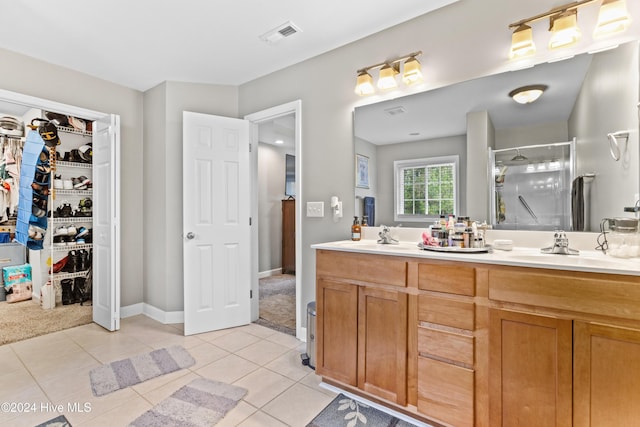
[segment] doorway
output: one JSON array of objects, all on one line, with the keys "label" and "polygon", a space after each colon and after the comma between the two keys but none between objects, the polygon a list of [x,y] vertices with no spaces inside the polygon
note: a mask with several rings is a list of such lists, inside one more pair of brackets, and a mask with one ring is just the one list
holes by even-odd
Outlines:
[{"label": "doorway", "polygon": [[[255,220],[252,235],[253,258],[252,265],[252,321],[260,320],[260,302],[281,309],[284,303],[292,308],[294,313],[270,313],[274,318],[292,316],[294,321],[281,330],[294,334],[301,341],[306,338],[301,327],[301,247],[301,157],[301,101],[298,100],[249,115],[244,118],[251,122],[252,164],[252,216]],[[294,267],[284,265],[283,252],[284,234],[293,225],[292,238],[294,246]],[[293,216],[290,220],[292,224],[287,226],[283,220],[283,209],[293,203]],[[287,160],[295,169],[293,183],[286,178]],[[282,140],[282,144],[276,144],[276,140]]]},{"label": "doorway", "polygon": [[[85,200],[84,206],[100,206],[100,213],[96,209],[89,215],[68,217],[54,214],[52,192],[50,197],[51,213],[46,219],[48,232],[43,236],[50,245],[44,249],[29,253],[27,261],[32,267],[32,294],[38,299],[41,287],[53,277],[54,286],[65,277],[73,276],[74,285],[77,277],[84,278],[91,271],[92,302],[89,308],[88,319],[111,331],[119,329],[120,306],[119,265],[119,174],[118,166],[120,126],[118,116],[89,110],[0,89],[0,113],[18,117],[23,116],[24,125],[30,124],[28,118],[35,111],[42,115],[45,111],[54,112],[68,118],[82,118],[83,129],[70,128],[61,122],[58,132],[72,148],[85,143],[84,138],[93,134],[92,164],[81,165],[78,161],[63,158],[56,162],[60,168],[66,162],[69,168],[87,168],[82,173],[87,176],[93,168],[99,169],[101,173],[92,175],[92,192],[85,188],[75,187],[65,190],[57,189],[59,198]],[[64,257],[68,249],[80,250],[85,248],[101,255],[88,257],[80,267],[76,261],[73,272],[54,271],[52,276],[49,271],[56,260],[53,253],[58,253],[58,257]],[[58,329],[75,326],[77,322],[84,322],[84,317],[76,319],[78,312],[53,322],[53,317],[58,317],[77,304],[60,305],[52,310],[42,310],[36,303],[35,315],[42,314],[43,323],[63,325]],[[75,236],[67,229],[65,246],[55,245],[52,237],[59,227],[67,223],[74,223]],[[90,243],[85,240],[88,233],[78,234],[79,225],[84,225],[87,231],[95,227],[93,235],[98,237]],[[49,190],[54,189],[54,176],[48,176]],[[56,329],[43,329],[42,335]],[[103,232],[100,226],[106,227],[108,232]],[[74,238],[83,237],[84,243]],[[60,300],[60,295],[56,295],[56,300]]]}]

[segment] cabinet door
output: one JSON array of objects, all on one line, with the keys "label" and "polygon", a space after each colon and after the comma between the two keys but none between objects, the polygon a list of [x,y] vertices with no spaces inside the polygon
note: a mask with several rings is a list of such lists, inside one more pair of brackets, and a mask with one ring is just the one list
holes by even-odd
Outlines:
[{"label": "cabinet door", "polygon": [[361,287],[359,292],[358,343],[358,387],[367,392],[404,406],[407,399],[406,384],[407,362],[407,295],[399,292]]},{"label": "cabinet door", "polygon": [[316,308],[316,373],[353,386],[358,385],[356,376],[358,325],[358,286],[330,281],[318,278],[317,283]]},{"label": "cabinet door", "polygon": [[517,426],[572,426],[572,321],[555,318],[493,309],[491,313],[490,328],[490,361],[489,380],[490,426]]},{"label": "cabinet door", "polygon": [[640,340],[640,331],[597,324],[575,322],[574,331],[574,361],[575,365],[574,382],[574,426],[627,426],[638,425],[640,418]]}]

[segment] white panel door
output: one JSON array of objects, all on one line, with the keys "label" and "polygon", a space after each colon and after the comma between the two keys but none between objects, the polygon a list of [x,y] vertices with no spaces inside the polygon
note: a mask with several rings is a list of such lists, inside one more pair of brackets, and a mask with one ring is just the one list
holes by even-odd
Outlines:
[{"label": "white panel door", "polygon": [[93,260],[93,321],[111,331],[118,330],[120,326],[120,281],[119,262],[120,258],[119,219],[119,173],[120,129],[119,116],[111,115],[94,122],[93,137]]},{"label": "white panel door", "polygon": [[250,198],[249,141],[249,126],[248,121],[183,111],[183,225],[184,259],[184,332],[188,335],[248,324],[250,320]]}]

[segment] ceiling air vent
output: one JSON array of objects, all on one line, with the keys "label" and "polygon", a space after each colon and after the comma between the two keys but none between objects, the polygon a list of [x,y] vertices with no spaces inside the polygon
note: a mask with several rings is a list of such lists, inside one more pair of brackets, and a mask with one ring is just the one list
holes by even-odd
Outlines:
[{"label": "ceiling air vent", "polygon": [[402,114],[406,112],[405,108],[402,106],[398,106],[396,107],[392,107],[384,110],[385,113],[391,116],[396,116],[394,115]]},{"label": "ceiling air vent", "polygon": [[299,27],[298,27],[290,21],[288,21],[283,24],[267,32],[260,36],[259,35],[260,39],[270,44],[274,44],[286,37],[288,37],[301,31]]}]

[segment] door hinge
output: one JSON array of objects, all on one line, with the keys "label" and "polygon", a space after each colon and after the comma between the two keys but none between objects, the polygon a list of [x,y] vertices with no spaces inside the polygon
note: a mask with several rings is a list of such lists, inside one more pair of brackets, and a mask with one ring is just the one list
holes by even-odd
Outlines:
[{"label": "door hinge", "polygon": [[249,220],[249,225],[252,226],[252,217],[250,217]]},{"label": "door hinge", "polygon": [[250,299],[252,299],[253,295],[253,293],[251,289],[250,291]]},{"label": "door hinge", "polygon": [[252,150],[252,145],[250,142],[249,147],[249,151],[251,154]]}]

